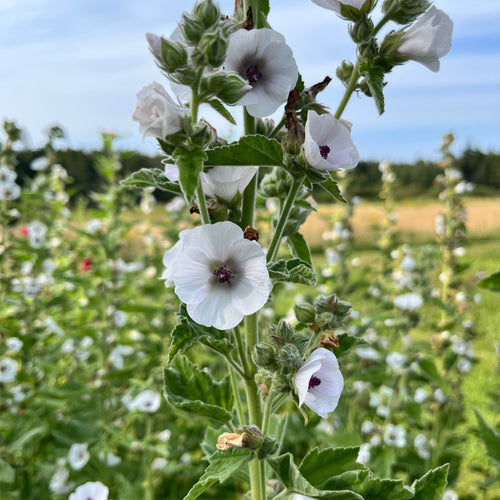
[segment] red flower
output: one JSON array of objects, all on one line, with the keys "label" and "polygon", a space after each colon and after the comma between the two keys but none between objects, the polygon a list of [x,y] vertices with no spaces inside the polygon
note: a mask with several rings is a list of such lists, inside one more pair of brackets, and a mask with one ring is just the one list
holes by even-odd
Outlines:
[{"label": "red flower", "polygon": [[20,229],[20,234],[23,236],[27,236],[29,234],[29,230],[28,230],[27,226],[22,226]]},{"label": "red flower", "polygon": [[91,270],[92,265],[92,261],[90,258],[86,258],[84,259],[78,263],[78,269],[82,272],[86,273]]}]

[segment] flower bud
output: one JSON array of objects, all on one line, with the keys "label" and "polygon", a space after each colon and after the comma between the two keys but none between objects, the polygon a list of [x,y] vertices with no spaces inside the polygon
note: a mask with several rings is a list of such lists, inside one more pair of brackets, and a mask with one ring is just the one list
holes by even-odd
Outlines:
[{"label": "flower bud", "polygon": [[358,44],[371,38],[374,29],[374,25],[371,19],[365,14],[354,24],[354,25],[350,27],[349,31],[353,41]]},{"label": "flower bud", "polygon": [[415,21],[420,16],[425,13],[432,3],[427,0],[385,0],[382,6],[382,10],[384,14],[388,15],[389,19],[397,23],[405,25]]},{"label": "flower bud", "polygon": [[180,29],[183,37],[186,42],[190,45],[197,45],[199,42],[205,30],[202,22],[198,20],[198,18],[190,14],[184,13],[180,25]]},{"label": "flower bud", "polygon": [[291,155],[296,155],[300,152],[305,140],[305,130],[302,124],[297,122],[289,129],[287,133],[283,139],[282,144],[285,152]]},{"label": "flower bud", "polygon": [[374,37],[369,39],[361,42],[358,46],[359,53],[364,59],[369,60],[373,60],[377,56],[379,51],[377,43]]},{"label": "flower bud", "polygon": [[205,28],[209,28],[215,24],[220,18],[220,11],[217,5],[211,0],[205,0],[201,2],[196,4],[193,11],[194,16],[203,24]]},{"label": "flower bud", "polygon": [[186,66],[188,58],[188,54],[186,48],[182,43],[161,38],[161,58],[159,61],[161,68],[165,70],[166,72],[171,73]]},{"label": "flower bud", "polygon": [[206,92],[219,98],[220,100],[229,105],[236,105],[246,94],[252,88],[237,73],[232,73],[218,72],[207,77],[202,84],[203,85],[202,90],[206,87]]},{"label": "flower bud", "polygon": [[199,43],[199,49],[201,54],[202,54],[207,65],[213,68],[218,68],[223,64],[225,59],[229,41],[228,37],[222,29],[218,28],[216,30],[203,34],[203,35]]},{"label": "flower bud", "polygon": [[212,133],[209,126],[204,122],[198,122],[193,126],[192,131],[190,135],[190,138],[193,144],[199,146],[204,147],[210,144],[212,137]]},{"label": "flower bud", "polygon": [[278,356],[278,361],[281,366],[284,367],[286,372],[295,371],[299,369],[303,362],[302,358],[302,354],[296,346],[292,344],[287,344],[279,349]]},{"label": "flower bud", "polygon": [[315,309],[312,304],[303,302],[294,306],[295,315],[297,319],[300,323],[309,324],[313,324],[315,321]]},{"label": "flower bud", "polygon": [[272,345],[267,342],[263,342],[255,345],[252,354],[252,358],[256,365],[270,370],[275,370],[277,367],[277,363],[276,358],[277,354],[276,350]]},{"label": "flower bud", "polygon": [[278,324],[276,335],[281,339],[288,341],[290,341],[294,339],[296,332],[294,328],[287,322],[283,320],[281,320]]},{"label": "flower bud", "polygon": [[351,77],[352,73],[354,69],[354,65],[351,62],[347,61],[343,61],[340,66],[337,67],[336,72],[336,76],[346,85],[347,85]]}]

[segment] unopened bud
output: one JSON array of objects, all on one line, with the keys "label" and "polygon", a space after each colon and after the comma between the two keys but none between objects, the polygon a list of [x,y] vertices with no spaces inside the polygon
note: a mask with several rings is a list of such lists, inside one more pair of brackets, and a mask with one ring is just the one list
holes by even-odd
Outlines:
[{"label": "unopened bud", "polygon": [[397,23],[404,25],[408,24],[416,20],[420,16],[425,13],[432,3],[427,0],[385,0],[382,6],[383,13],[387,15],[389,19]]},{"label": "unopened bud", "polygon": [[194,16],[203,24],[205,28],[209,28],[215,24],[220,18],[220,11],[217,5],[211,0],[205,0],[201,2],[196,4],[193,11]]},{"label": "unopened bud", "polygon": [[219,68],[224,62],[228,46],[229,40],[225,32],[221,29],[216,29],[216,30],[203,34],[203,35],[199,43],[199,50],[202,55],[207,65],[213,68]]},{"label": "unopened bud", "polygon": [[375,38],[370,38],[366,40],[359,43],[358,47],[359,53],[364,59],[369,60],[373,60],[377,56],[379,51],[377,43]]},{"label": "unopened bud", "polygon": [[347,61],[343,61],[340,66],[337,67],[336,72],[337,77],[346,85],[347,85],[351,77],[352,73],[354,69],[354,65],[351,62]]},{"label": "unopened bud", "polygon": [[273,370],[277,368],[276,355],[277,353],[275,348],[270,344],[266,342],[262,342],[255,345],[252,354],[252,359],[256,365],[268,369]]},{"label": "unopened bud", "polygon": [[374,30],[374,25],[371,19],[365,14],[360,17],[360,18],[349,30],[351,37],[354,42],[358,44],[371,38]]},{"label": "unopened bud", "polygon": [[312,304],[303,302],[305,303],[295,304],[294,309],[296,318],[300,323],[309,324],[313,324],[315,321],[315,308]]},{"label": "unopened bud", "polygon": [[279,364],[286,369],[287,372],[292,372],[298,370],[302,366],[303,362],[302,355],[297,347],[293,344],[287,344],[279,349],[278,356]]},{"label": "unopened bud", "polygon": [[252,87],[236,73],[218,72],[207,77],[202,84],[208,93],[217,97],[223,102],[229,105],[235,105],[242,99],[251,88]]},{"label": "unopened bud", "polygon": [[297,155],[301,150],[301,148],[305,141],[305,130],[303,125],[298,122],[294,122],[290,127],[283,139],[282,144],[285,151],[286,152],[291,155]]},{"label": "unopened bud", "polygon": [[184,13],[180,25],[181,32],[184,39],[189,45],[197,45],[199,42],[205,30],[203,23],[194,16],[190,14]]},{"label": "unopened bud", "polygon": [[186,66],[188,58],[186,47],[182,43],[159,37],[150,33],[146,35],[151,50],[162,69],[169,73],[173,73],[177,70]]},{"label": "unopened bud", "polygon": [[282,339],[285,340],[292,341],[296,333],[295,329],[287,322],[283,320],[281,320],[278,324],[276,335]]}]

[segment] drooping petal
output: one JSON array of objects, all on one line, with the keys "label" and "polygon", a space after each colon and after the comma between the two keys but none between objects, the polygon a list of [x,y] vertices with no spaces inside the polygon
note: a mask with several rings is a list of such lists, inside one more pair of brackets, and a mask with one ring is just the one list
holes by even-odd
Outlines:
[{"label": "drooping petal", "polygon": [[309,390],[309,383],[312,376],[321,368],[321,363],[320,359],[312,358],[312,354],[311,356],[297,372],[294,379],[295,385],[297,389],[299,400],[299,408],[305,402],[307,394]]},{"label": "drooping petal", "polygon": [[214,197],[216,196],[225,200],[231,202],[238,192],[242,193],[250,181],[258,170],[258,167],[254,167],[250,166],[246,167],[217,166],[206,172],[202,172],[200,176],[205,194]]}]

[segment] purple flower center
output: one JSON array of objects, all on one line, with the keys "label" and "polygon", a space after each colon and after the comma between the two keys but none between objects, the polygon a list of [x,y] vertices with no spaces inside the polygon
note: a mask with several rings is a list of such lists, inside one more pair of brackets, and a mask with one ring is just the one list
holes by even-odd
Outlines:
[{"label": "purple flower center", "polygon": [[214,271],[213,270],[213,275],[216,276],[218,284],[219,283],[223,283],[230,282],[231,279],[234,278],[234,274],[228,269],[226,265],[216,267]]},{"label": "purple flower center", "polygon": [[315,387],[319,386],[321,384],[321,380],[317,377],[314,375],[310,378],[308,386],[308,390],[310,390]]},{"label": "purple flower center", "polygon": [[324,146],[319,146],[320,153],[323,159],[327,159],[328,155],[330,152],[331,151],[329,146],[327,145],[322,145]]},{"label": "purple flower center", "polygon": [[261,79],[263,75],[258,66],[254,65],[250,65],[246,70],[246,76],[249,83],[249,84],[253,85],[258,82],[257,81]]}]

